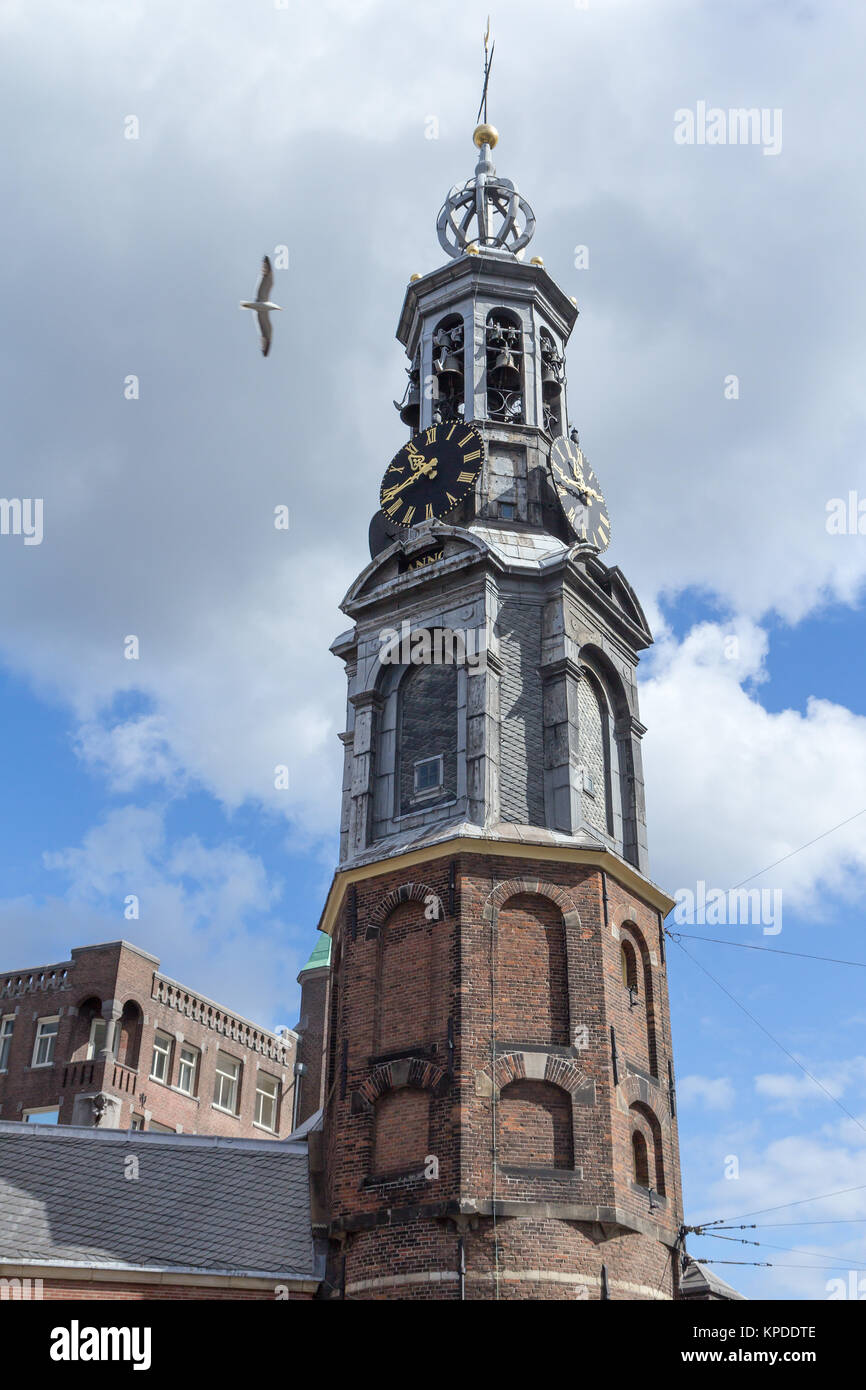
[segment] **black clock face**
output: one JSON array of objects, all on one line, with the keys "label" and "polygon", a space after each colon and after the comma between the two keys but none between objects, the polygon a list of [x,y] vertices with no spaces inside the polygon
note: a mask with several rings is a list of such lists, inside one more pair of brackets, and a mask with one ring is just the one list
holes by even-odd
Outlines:
[{"label": "black clock face", "polygon": [[606,549],[610,541],[610,522],[605,501],[597,478],[578,444],[564,436],[556,439],[551,447],[550,460],[553,479],[563,509],[573,532],[580,539],[588,542],[601,551]]},{"label": "black clock face", "polygon": [[425,520],[444,519],[473,488],[484,461],[484,440],[477,430],[458,419],[433,425],[414,434],[411,439],[395,456],[384,476],[380,492],[380,505],[387,521],[403,528],[414,526]]}]

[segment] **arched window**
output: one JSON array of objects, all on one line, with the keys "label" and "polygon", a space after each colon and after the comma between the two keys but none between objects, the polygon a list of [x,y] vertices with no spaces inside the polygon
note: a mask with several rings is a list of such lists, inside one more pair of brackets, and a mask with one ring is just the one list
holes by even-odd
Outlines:
[{"label": "arched window", "polygon": [[543,419],[544,428],[550,435],[559,435],[562,431],[562,390],[564,379],[564,360],[550,332],[546,329],[541,329],[540,337]]},{"label": "arched window", "polygon": [[375,1108],[373,1158],[373,1171],[378,1175],[403,1173],[422,1167],[429,1150],[430,1091],[403,1087],[385,1093],[377,1100]]},{"label": "arched window", "polygon": [[636,1102],[629,1108],[632,1124],[631,1141],[633,1160],[634,1181],[641,1187],[650,1188],[662,1197],[665,1193],[665,1184],[662,1133],[660,1124],[654,1112],[641,1102]]},{"label": "arched window", "polygon": [[608,835],[614,834],[610,792],[610,737],[607,704],[598,681],[584,666],[578,686],[578,745],[581,773],[583,818],[592,827]]},{"label": "arched window", "polygon": [[568,1092],[547,1082],[525,1079],[510,1083],[502,1089],[497,1106],[498,1158],[502,1165],[516,1167],[534,1167],[548,1169],[573,1169],[574,1162],[571,1098]]},{"label": "arched window", "polygon": [[658,1050],[656,1033],[655,998],[652,974],[652,965],[648,948],[642,933],[632,921],[621,926],[621,964],[623,971],[623,983],[635,990],[635,996],[640,1002],[638,1008],[642,1007],[644,1015],[646,1051],[643,1056],[636,1056],[635,1060],[648,1069],[651,1076],[658,1077]]},{"label": "arched window", "polygon": [[620,950],[622,983],[629,989],[637,993],[638,984],[637,960],[633,945],[628,941],[622,940]]},{"label": "arched window", "polygon": [[631,1137],[632,1148],[633,1178],[634,1182],[643,1187],[648,1188],[650,1184],[649,1173],[649,1160],[646,1140],[640,1131],[634,1130]]},{"label": "arched window", "polygon": [[486,335],[487,413],[488,419],[509,423],[523,423],[525,419],[524,401],[522,328],[516,315],[506,310],[490,310],[487,318]]},{"label": "arched window", "polygon": [[124,1006],[118,1028],[116,1051],[117,1062],[135,1071],[138,1067],[142,1022],[142,1014],[138,1005],[133,1001],[128,1001]]},{"label": "arched window", "polygon": [[[399,690],[397,815],[404,815],[452,800],[457,796],[458,720],[458,667],[453,664],[436,664],[410,666],[401,680]],[[444,652],[448,634],[432,633],[432,642],[441,637]]]},{"label": "arched window", "polygon": [[464,413],[464,326],[462,318],[453,313],[441,321],[435,328],[432,339],[432,364],[434,387],[434,418],[440,420],[456,418]]},{"label": "arched window", "polygon": [[72,1035],[72,1044],[70,1050],[71,1060],[95,1060],[105,1043],[106,1024],[101,1011],[101,999],[95,996],[91,996],[82,1001],[78,1006],[78,1015]]},{"label": "arched window", "polygon": [[497,1036],[502,1042],[565,1045],[570,1043],[566,937],[562,914],[556,904],[540,894],[520,894],[508,899],[500,909],[496,926],[496,1004]]}]

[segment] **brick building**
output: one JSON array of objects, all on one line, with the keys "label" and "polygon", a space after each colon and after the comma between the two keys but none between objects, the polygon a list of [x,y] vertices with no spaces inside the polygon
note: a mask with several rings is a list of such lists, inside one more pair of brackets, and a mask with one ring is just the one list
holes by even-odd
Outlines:
[{"label": "brick building", "polygon": [[279,1037],[160,973],[158,959],[126,941],[114,942],[72,949],[69,962],[0,974],[0,1119],[264,1139],[286,1137],[294,1123],[294,1070],[297,1033],[287,1030]]}]

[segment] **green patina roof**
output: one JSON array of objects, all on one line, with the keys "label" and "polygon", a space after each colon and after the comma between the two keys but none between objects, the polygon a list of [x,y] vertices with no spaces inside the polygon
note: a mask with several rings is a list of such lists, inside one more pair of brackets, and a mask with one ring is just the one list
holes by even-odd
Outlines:
[{"label": "green patina roof", "polygon": [[308,970],[330,967],[331,939],[326,933],[319,933],[319,938],[302,972]]}]

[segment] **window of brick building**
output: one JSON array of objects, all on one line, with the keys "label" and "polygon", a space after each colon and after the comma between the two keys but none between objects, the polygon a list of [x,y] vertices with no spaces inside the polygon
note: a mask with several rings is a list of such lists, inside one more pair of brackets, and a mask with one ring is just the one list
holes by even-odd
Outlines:
[{"label": "window of brick building", "polygon": [[199,1055],[199,1050],[185,1046],[181,1048],[178,1078],[178,1089],[189,1095],[195,1095],[197,1090],[197,1082]]},{"label": "window of brick building", "polygon": [[239,1083],[241,1065],[240,1061],[221,1051],[217,1055],[214,1095],[214,1104],[217,1108],[236,1114],[238,1109]]},{"label": "window of brick building", "polygon": [[53,1065],[54,1059],[56,1042],[59,1025],[59,1016],[38,1019],[37,1031],[32,1062],[33,1067]]},{"label": "window of brick building", "polygon": [[56,1125],[59,1124],[59,1106],[50,1106],[48,1107],[36,1107],[24,1110],[22,1114],[22,1118],[25,1122]]},{"label": "window of brick building", "polygon": [[275,1077],[259,1072],[257,1075],[255,1109],[255,1123],[269,1130],[275,1131],[277,1127],[279,1083]]},{"label": "window of brick building", "polygon": [[101,1049],[105,1046],[106,1026],[106,1020],[99,1015],[92,1020],[87,1050],[87,1059],[91,1060],[97,1057]]},{"label": "window of brick building", "polygon": [[167,1034],[156,1033],[154,1037],[154,1044],[151,1071],[152,1079],[168,1084],[170,1076],[172,1040]]},{"label": "window of brick building", "polygon": [[9,1058],[14,1027],[14,1015],[4,1016],[0,1025],[0,1071],[7,1071]]},{"label": "window of brick building", "polygon": [[631,1138],[632,1146],[633,1170],[633,1180],[642,1187],[649,1188],[650,1181],[648,1151],[646,1141],[640,1132],[634,1131]]}]

